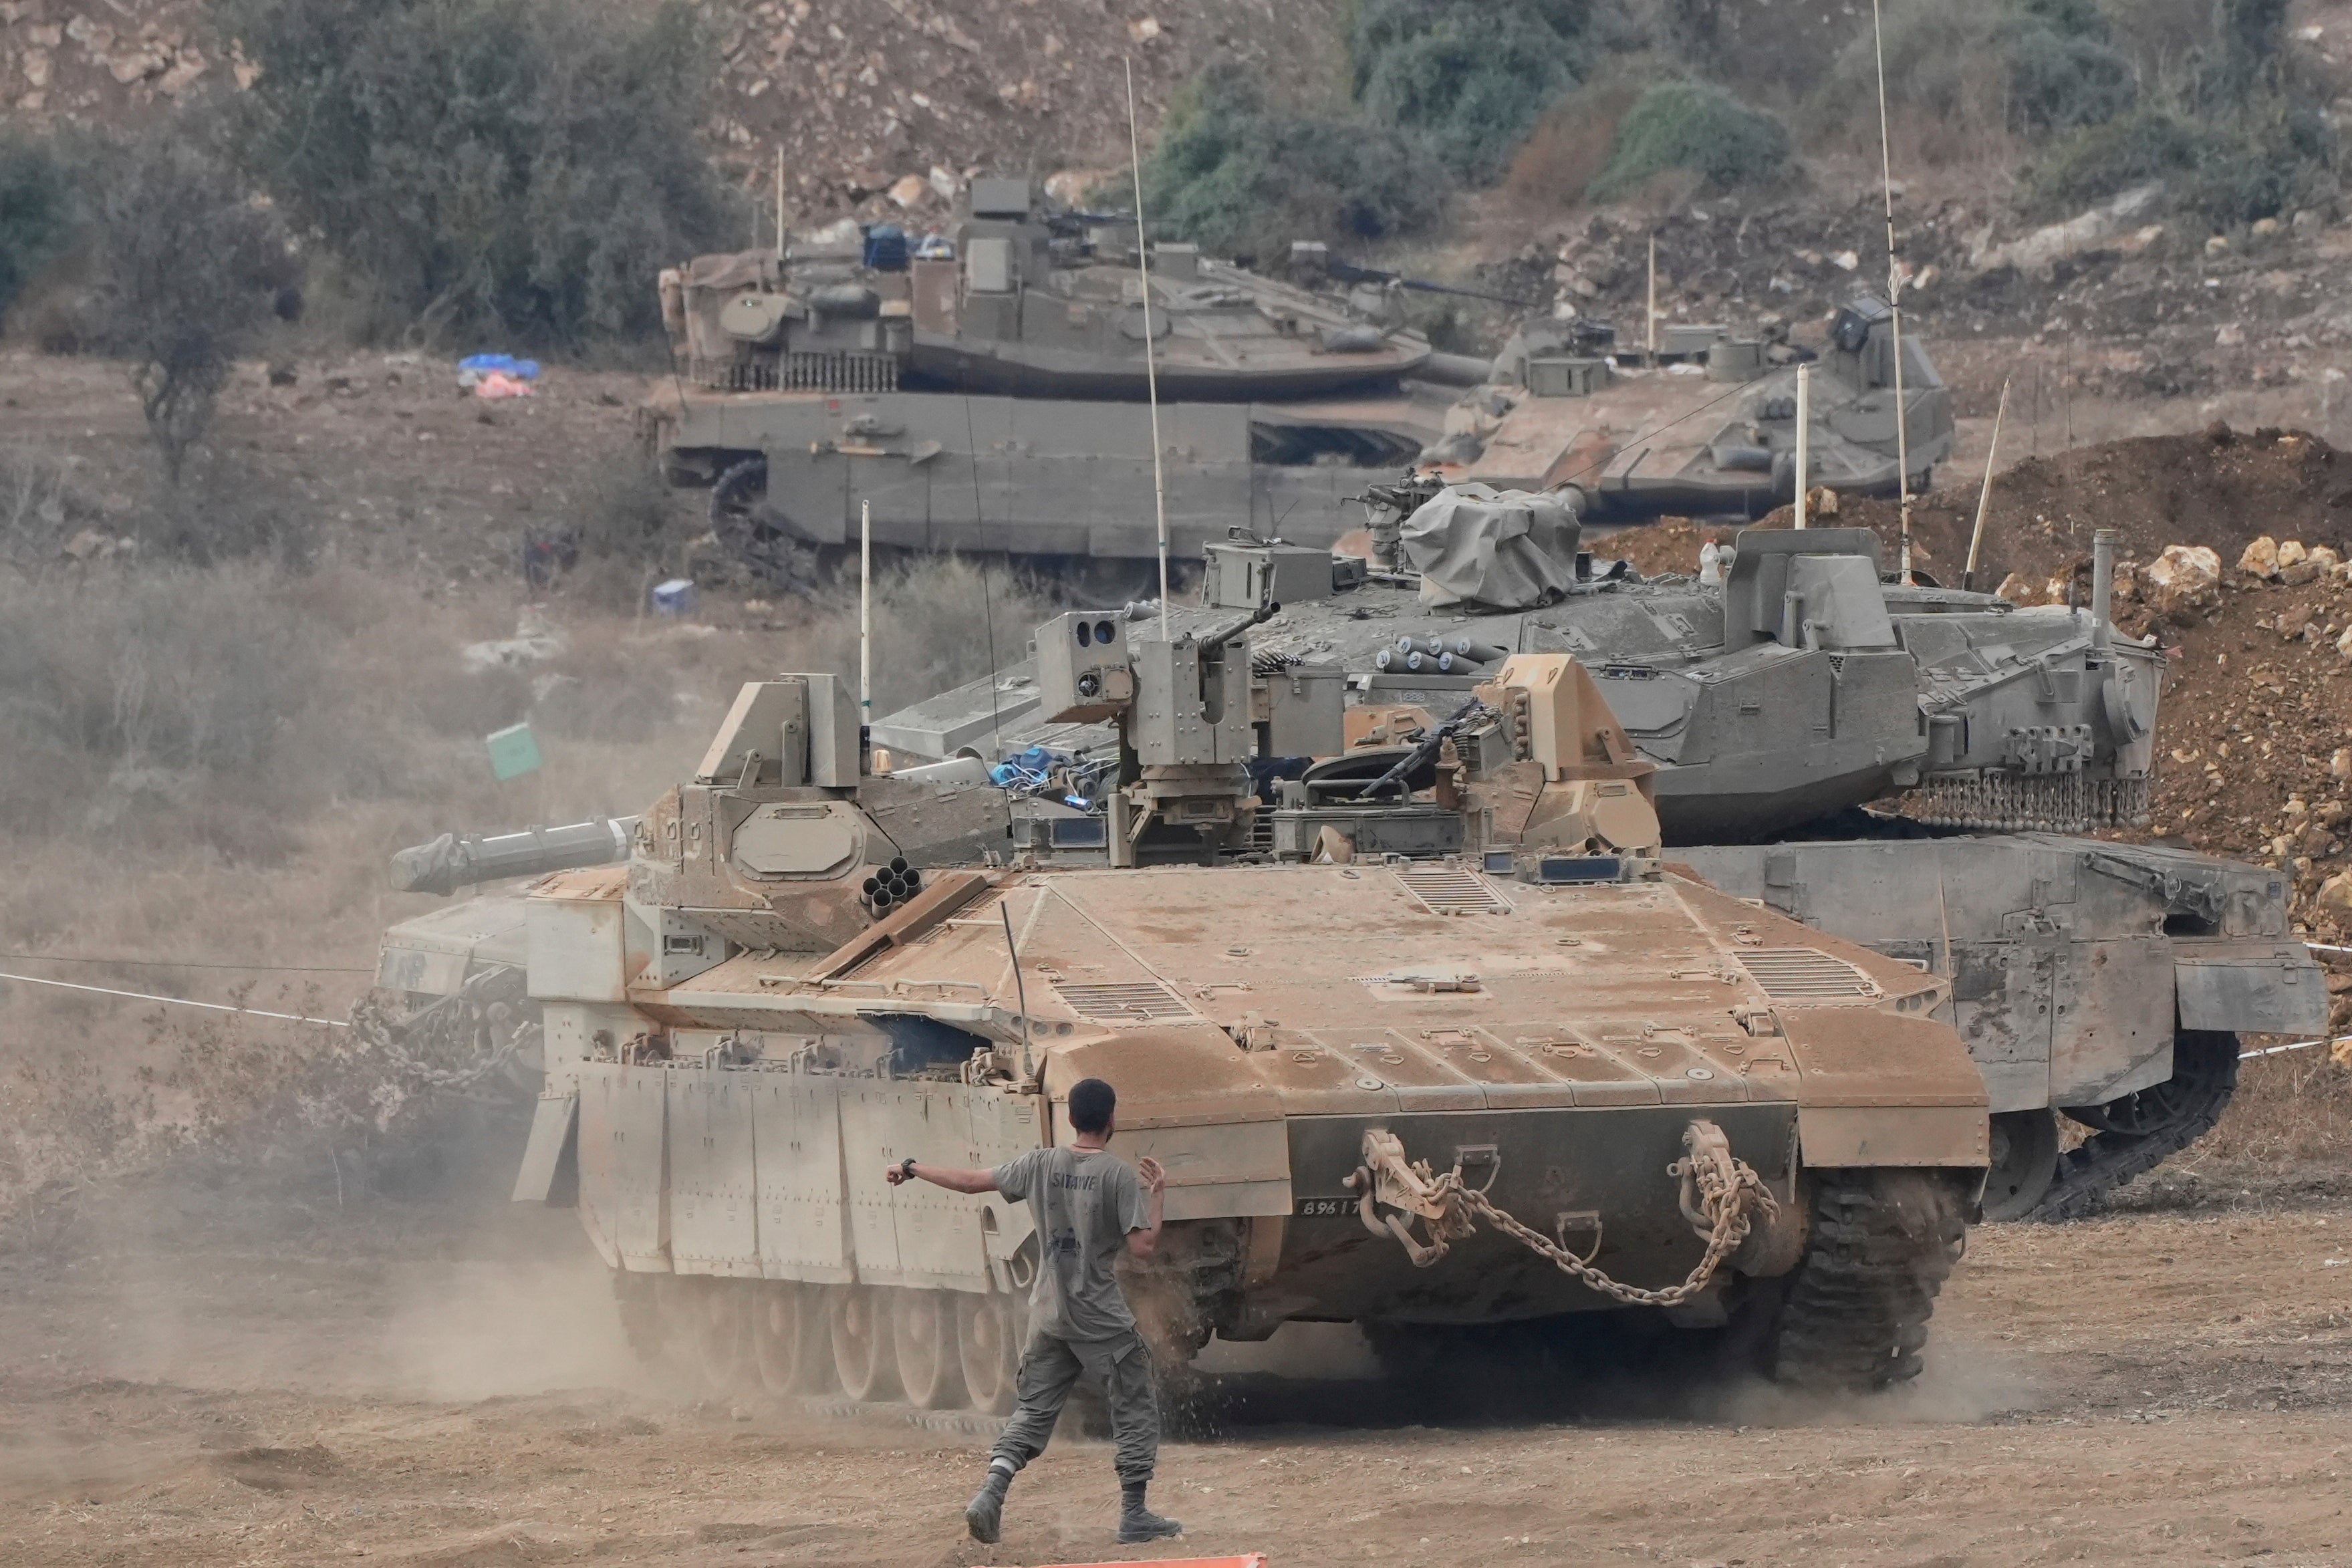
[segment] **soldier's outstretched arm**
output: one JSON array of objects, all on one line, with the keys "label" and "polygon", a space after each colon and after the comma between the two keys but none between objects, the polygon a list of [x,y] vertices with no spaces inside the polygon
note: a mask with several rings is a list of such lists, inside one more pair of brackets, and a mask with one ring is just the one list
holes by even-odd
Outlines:
[{"label": "soldier's outstretched arm", "polygon": [[1164,1170],[1155,1159],[1145,1155],[1137,1163],[1137,1172],[1145,1192],[1148,1207],[1147,1225],[1129,1231],[1125,1240],[1130,1254],[1139,1259],[1149,1259],[1154,1255],[1163,1224]]},{"label": "soldier's outstretched arm", "polygon": [[911,1179],[917,1179],[954,1191],[968,1194],[992,1193],[998,1190],[996,1177],[992,1170],[955,1168],[927,1164],[909,1157],[891,1163],[887,1168],[886,1176],[890,1184],[897,1185]]}]

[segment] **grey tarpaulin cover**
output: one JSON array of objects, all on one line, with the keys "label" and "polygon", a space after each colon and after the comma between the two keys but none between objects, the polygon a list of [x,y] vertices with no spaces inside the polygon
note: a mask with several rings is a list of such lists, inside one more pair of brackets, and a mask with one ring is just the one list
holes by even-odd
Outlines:
[{"label": "grey tarpaulin cover", "polygon": [[1402,525],[1402,542],[1411,565],[1422,574],[1421,601],[1439,607],[1473,604],[1500,610],[1529,608],[1565,598],[1573,581],[1580,530],[1573,500],[1517,490],[1500,492],[1475,482],[1445,488],[1418,509]]}]

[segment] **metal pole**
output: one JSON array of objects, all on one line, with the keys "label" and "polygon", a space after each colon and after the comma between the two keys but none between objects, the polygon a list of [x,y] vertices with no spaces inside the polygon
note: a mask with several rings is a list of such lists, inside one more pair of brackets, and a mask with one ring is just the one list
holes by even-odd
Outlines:
[{"label": "metal pole", "polygon": [[2009,380],[2005,378],[1997,406],[1996,420],[1989,444],[1985,475],[1963,576],[1963,590],[1972,591],[1989,513],[1990,489],[1994,475],[1997,452],[2010,384]]},{"label": "metal pole", "polygon": [[776,163],[774,181],[775,224],[775,249],[777,261],[782,262],[786,255],[786,230],[784,199],[784,174],[785,158],[783,147],[779,143],[776,150]]},{"label": "metal pole", "polygon": [[861,727],[870,730],[871,715],[871,508],[869,500],[861,501],[859,605],[859,682]]},{"label": "metal pole", "polygon": [[1808,527],[1808,514],[1810,416],[1810,365],[1801,363],[1797,368],[1795,450],[1795,498],[1793,527],[1801,531]]},{"label": "metal pole", "polygon": [[1902,279],[1896,254],[1895,231],[1892,203],[1891,159],[1884,66],[1883,25],[1879,0],[1873,0],[1874,37],[1882,149],[1882,184],[1885,205],[1894,389],[1897,424],[1898,496],[1900,537],[1899,552],[1899,581],[1908,586],[1912,582],[1911,499],[1908,488],[1907,414],[1904,385],[1900,296]]},{"label": "metal pole", "polygon": [[1125,61],[1127,98],[1130,126],[1130,149],[1139,247],[1138,264],[1141,285],[1144,336],[1154,482],[1161,632],[1163,639],[1170,639],[1169,541],[1165,504],[1163,458],[1156,382],[1156,353],[1148,258],[1149,250],[1140,167],[1139,139],[1133,88],[1131,58]]},{"label": "metal pole", "polygon": [[1657,359],[1657,323],[1658,320],[1656,278],[1656,239],[1654,232],[1648,239],[1648,263],[1645,348],[1646,362],[1652,367],[1655,366]]}]

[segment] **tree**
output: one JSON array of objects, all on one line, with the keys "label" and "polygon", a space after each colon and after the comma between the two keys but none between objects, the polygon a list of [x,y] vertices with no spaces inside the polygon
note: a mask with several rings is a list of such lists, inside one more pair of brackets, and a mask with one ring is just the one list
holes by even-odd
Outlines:
[{"label": "tree", "polygon": [[115,147],[100,157],[95,184],[95,236],[103,342],[132,362],[131,378],[170,484],[178,486],[189,452],[206,432],[232,363],[265,320],[292,277],[292,262],[280,227],[268,211],[256,205],[236,175],[181,123]]},{"label": "tree", "polygon": [[0,129],[0,312],[5,312],[19,291],[68,246],[75,219],[72,174],[53,139]]},{"label": "tree", "polygon": [[466,341],[571,347],[590,337],[640,334],[658,330],[658,268],[722,241],[732,228],[727,197],[700,135],[717,55],[691,7],[676,0],[648,7],[582,5],[571,0],[215,0],[217,24],[260,71],[240,100],[236,141],[241,164],[310,240],[337,254],[427,333]]}]

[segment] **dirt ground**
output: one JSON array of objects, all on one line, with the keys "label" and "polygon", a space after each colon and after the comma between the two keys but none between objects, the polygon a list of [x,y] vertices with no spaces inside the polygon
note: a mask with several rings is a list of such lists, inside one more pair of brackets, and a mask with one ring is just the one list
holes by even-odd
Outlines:
[{"label": "dirt ground", "polygon": [[1342,1331],[1285,1331],[1286,1375],[1242,1370],[1220,1377],[1218,1435],[1168,1445],[1155,1499],[1189,1533],[1145,1552],[1115,1547],[1108,1446],[1064,1440],[1017,1484],[1002,1547],[976,1549],[960,1525],[986,1438],[876,1415],[826,1416],[767,1402],[704,1401],[629,1362],[594,1258],[564,1212],[519,1209],[452,1231],[446,1210],[320,1203],[280,1213],[265,1236],[196,1195],[137,1220],[97,1220],[58,1257],[0,1268],[0,1558],[20,1568],[316,1563],[362,1558],[412,1564],[813,1563],[924,1568],[1266,1551],[1274,1564],[1830,1563],[1913,1568],[2054,1563],[2336,1564],[2352,1561],[2352,1200],[2250,1192],[2224,1178],[2145,1194],[2143,1210],[2083,1225],[1980,1228],[1943,1300],[1921,1384],[1890,1396],[1816,1405],[1673,1364],[1636,1384],[1592,1371],[1540,1384],[1502,1368],[1508,1393],[1465,1376],[1439,1394],[1381,1385]]}]

